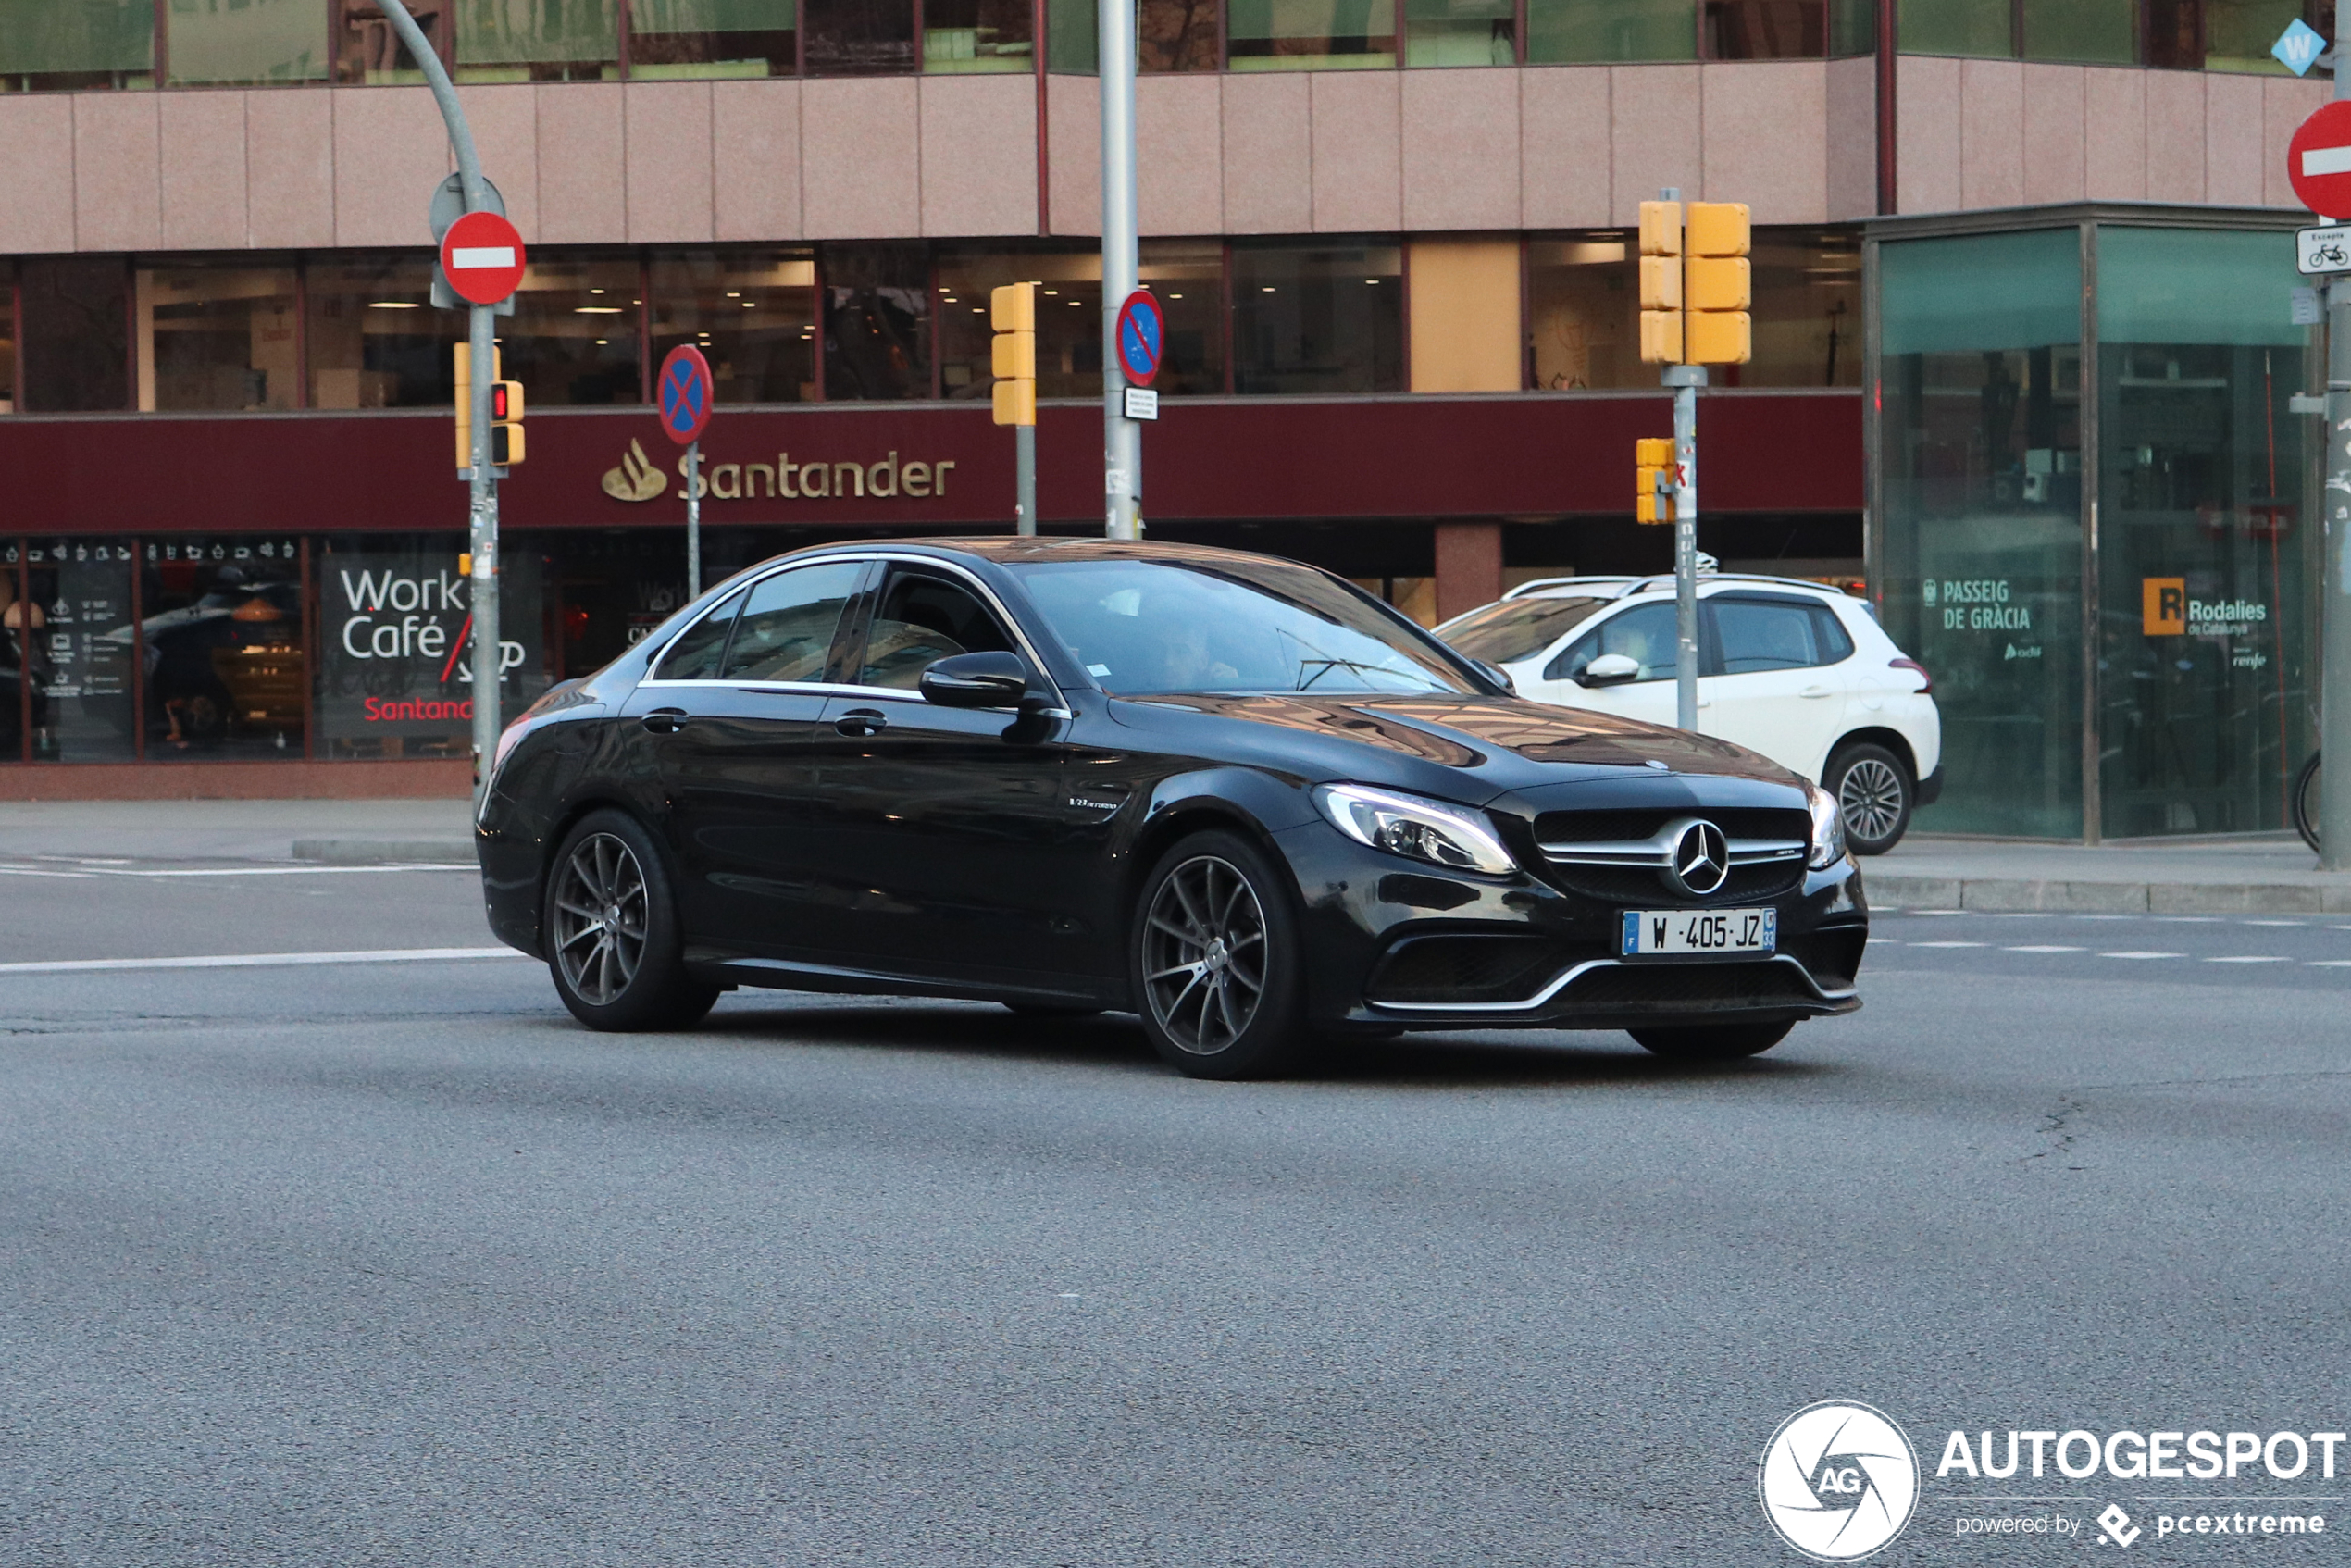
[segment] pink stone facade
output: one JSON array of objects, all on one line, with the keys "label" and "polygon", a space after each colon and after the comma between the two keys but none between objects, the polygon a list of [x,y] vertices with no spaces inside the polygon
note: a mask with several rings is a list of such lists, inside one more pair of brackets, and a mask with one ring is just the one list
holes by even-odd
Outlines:
[{"label": "pink stone facade", "polygon": [[[1481,231],[1622,226],[1663,185],[1695,199],[1743,199],[1763,224],[1835,223],[1872,215],[1878,205],[1876,61],[1841,60],[1147,77],[1138,86],[1142,230],[1160,235]],[[528,241],[549,243],[647,243],[1092,234],[1100,222],[1096,90],[1088,77],[947,77],[490,85],[462,90],[489,170]],[[425,197],[450,166],[429,96],[419,88],[10,95],[0,100],[0,252],[229,250],[423,244]],[[1906,56],[1897,61],[1894,131],[1899,210],[1908,213],[2090,200],[2292,206],[2275,149],[2321,98],[2321,84],[2279,78]]]}]

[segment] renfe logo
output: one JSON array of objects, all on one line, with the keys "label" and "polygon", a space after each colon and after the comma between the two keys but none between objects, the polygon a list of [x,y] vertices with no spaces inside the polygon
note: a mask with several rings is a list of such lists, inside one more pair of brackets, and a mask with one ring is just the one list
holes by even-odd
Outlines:
[{"label": "renfe logo", "polygon": [[2186,628],[2185,600],[2185,579],[2182,578],[2147,578],[2143,579],[2143,633],[2148,636],[2183,635]]}]

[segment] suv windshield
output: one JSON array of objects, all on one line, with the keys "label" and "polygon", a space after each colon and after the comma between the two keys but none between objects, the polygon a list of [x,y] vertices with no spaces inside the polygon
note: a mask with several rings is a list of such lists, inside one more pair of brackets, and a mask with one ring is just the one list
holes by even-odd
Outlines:
[{"label": "suv windshield", "polygon": [[1007,563],[1062,641],[1105,691],[1120,695],[1241,693],[1473,693],[1475,689],[1439,651],[1346,587],[1319,572],[1273,562],[1087,560]]},{"label": "suv windshield", "polygon": [[1497,665],[1515,663],[1535,655],[1611,600],[1586,597],[1534,597],[1496,602],[1457,618],[1442,629],[1443,640],[1461,652]]}]

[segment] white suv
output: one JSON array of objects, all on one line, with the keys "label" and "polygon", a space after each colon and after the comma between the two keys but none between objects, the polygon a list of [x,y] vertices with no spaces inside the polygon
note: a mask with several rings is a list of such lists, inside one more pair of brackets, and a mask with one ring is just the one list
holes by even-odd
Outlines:
[{"label": "white suv", "polygon": [[[1698,727],[1821,783],[1839,800],[1849,842],[1860,854],[1883,853],[1901,839],[1915,805],[1932,803],[1940,789],[1940,727],[1928,673],[1890,641],[1864,602],[1809,580],[1716,573],[1699,579]],[[1669,727],[1676,720],[1674,579],[1669,577],[1551,578],[1520,585],[1502,600],[1447,621],[1435,633],[1460,651],[1504,669],[1521,694],[1536,701],[1608,712]]]}]

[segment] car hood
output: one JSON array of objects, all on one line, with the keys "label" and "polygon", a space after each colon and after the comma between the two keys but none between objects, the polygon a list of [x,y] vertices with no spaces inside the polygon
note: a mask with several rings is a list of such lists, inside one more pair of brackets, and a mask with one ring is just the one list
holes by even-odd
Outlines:
[{"label": "car hood", "polygon": [[1482,782],[1498,791],[1596,777],[1623,777],[1628,767],[1686,775],[1723,775],[1797,785],[1797,777],[1750,751],[1729,742],[1594,711],[1556,707],[1516,699],[1437,696],[1186,695],[1127,700],[1151,708],[1182,710],[1305,735],[1449,768],[1475,770]]}]

